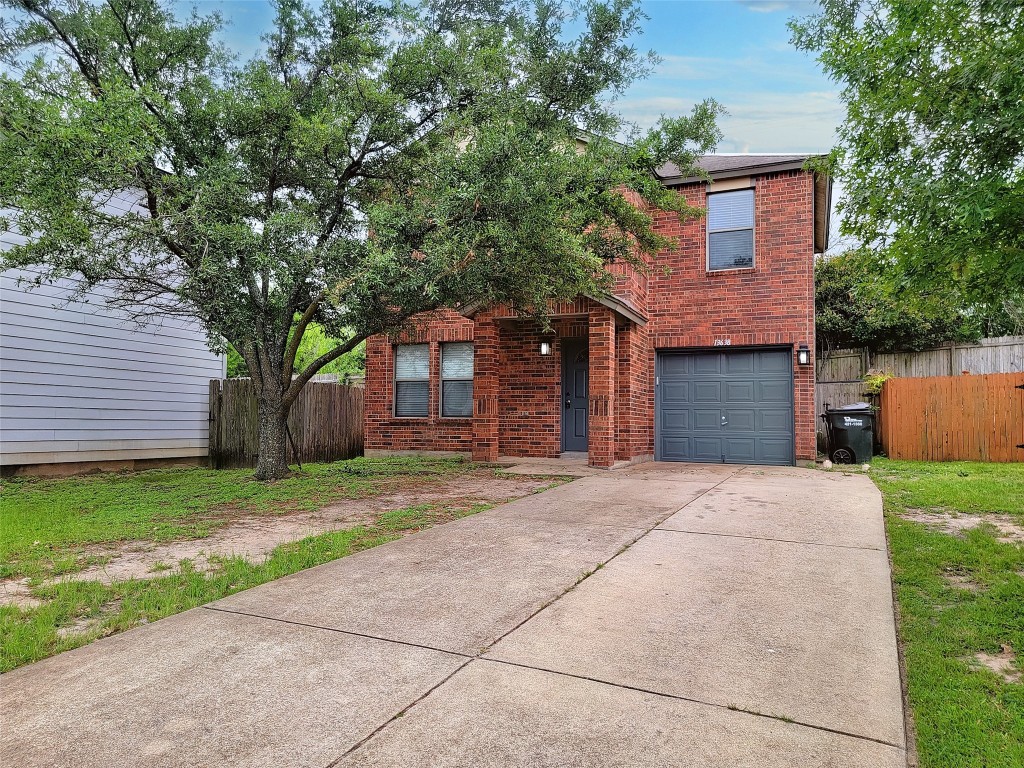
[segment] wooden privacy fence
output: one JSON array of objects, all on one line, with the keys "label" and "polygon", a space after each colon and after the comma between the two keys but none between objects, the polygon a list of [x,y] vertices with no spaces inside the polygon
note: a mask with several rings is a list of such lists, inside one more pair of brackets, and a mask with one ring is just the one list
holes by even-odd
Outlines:
[{"label": "wooden privacy fence", "polygon": [[[913,352],[871,353],[865,348],[833,350],[819,357],[816,365],[815,414],[824,413],[826,403],[835,407],[867,400],[876,405],[878,400],[864,395],[865,386],[862,380],[869,370],[881,370],[898,377],[958,376],[965,373],[982,374],[1024,372],[1024,335],[984,338],[974,344],[949,344],[933,349]],[[818,419],[817,424],[819,444],[824,445],[824,425]],[[877,422],[880,429],[884,430],[881,424],[884,414],[880,413]]]},{"label": "wooden privacy fence", "polygon": [[816,413],[823,413],[825,403],[837,406],[863,401],[864,386],[861,380],[872,369],[885,371],[897,377],[918,377],[957,376],[963,373],[982,374],[1024,372],[1024,336],[1005,336],[982,339],[975,344],[950,344],[935,349],[913,352],[871,353],[863,348],[834,350],[818,358],[816,374]]},{"label": "wooden privacy fence", "polygon": [[1024,462],[1024,373],[997,374],[890,379],[884,383],[881,399],[881,442],[888,456],[895,459],[941,461],[966,460],[993,462]]},{"label": "wooden privacy fence", "polygon": [[[360,456],[363,449],[363,422],[364,394],[362,388],[333,383],[309,382],[303,389],[290,410],[288,427],[298,451],[297,458],[290,442],[288,448],[289,462],[328,462]],[[218,468],[256,466],[258,446],[257,404],[253,385],[250,379],[229,379],[210,381],[210,413],[209,452],[211,467]]]}]

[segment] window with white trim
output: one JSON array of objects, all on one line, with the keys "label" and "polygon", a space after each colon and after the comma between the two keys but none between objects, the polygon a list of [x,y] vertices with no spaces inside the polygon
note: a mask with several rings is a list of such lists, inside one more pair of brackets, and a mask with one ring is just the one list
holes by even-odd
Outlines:
[{"label": "window with white trim", "polygon": [[441,417],[471,417],[473,413],[473,384],[474,348],[472,343],[446,343],[441,345]]},{"label": "window with white trim", "polygon": [[749,268],[754,266],[754,189],[742,189],[733,191],[716,193],[707,195],[707,223],[708,231],[707,254],[707,271]]},{"label": "window with white trim", "polygon": [[429,403],[429,344],[415,344],[413,345],[400,345],[395,348],[395,380],[394,411],[396,417],[424,417],[428,415]]}]

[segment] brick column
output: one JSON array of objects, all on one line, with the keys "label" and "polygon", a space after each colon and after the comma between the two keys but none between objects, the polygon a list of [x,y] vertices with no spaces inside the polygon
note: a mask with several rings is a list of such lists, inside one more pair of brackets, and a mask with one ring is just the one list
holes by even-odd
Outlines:
[{"label": "brick column", "polygon": [[477,321],[474,327],[474,393],[473,440],[472,458],[476,461],[495,462],[498,457],[498,438],[499,342],[498,329],[494,321]]},{"label": "brick column", "polygon": [[615,396],[617,363],[615,349],[615,321],[612,311],[604,307],[596,307],[589,312],[589,414],[588,428],[589,436],[589,465],[597,467],[610,467],[615,461]]}]

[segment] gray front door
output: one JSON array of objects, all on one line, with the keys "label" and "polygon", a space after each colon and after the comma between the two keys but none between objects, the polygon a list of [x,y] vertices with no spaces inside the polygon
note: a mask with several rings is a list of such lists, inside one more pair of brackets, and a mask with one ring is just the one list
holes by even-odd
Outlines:
[{"label": "gray front door", "polygon": [[775,348],[706,352],[660,352],[657,359],[656,430],[656,458],[660,460],[789,465],[794,464],[794,436],[792,350]]},{"label": "gray front door", "polygon": [[562,422],[561,431],[563,451],[574,452],[588,452],[588,395],[589,355],[587,341],[578,339],[567,339],[562,342]]}]

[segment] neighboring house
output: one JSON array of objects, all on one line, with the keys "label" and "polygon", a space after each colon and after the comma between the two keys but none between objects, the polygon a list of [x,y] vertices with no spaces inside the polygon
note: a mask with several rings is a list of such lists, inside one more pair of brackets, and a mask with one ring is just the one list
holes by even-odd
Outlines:
[{"label": "neighboring house", "polygon": [[[0,462],[5,473],[17,470],[70,471],[94,466],[138,466],[153,460],[199,460],[208,454],[209,379],[224,377],[225,358],[208,350],[205,333],[198,327],[173,318],[140,328],[123,314],[104,306],[102,290],[94,290],[81,300],[67,302],[71,281],[32,288],[18,285],[17,278],[30,273],[11,271],[0,274]],[[0,231],[0,250],[17,242],[15,233]]]},{"label": "neighboring house", "polygon": [[550,307],[552,332],[503,308],[489,308],[468,317],[449,310],[421,317],[416,330],[400,339],[377,336],[367,341],[365,441],[367,455],[414,451],[459,453],[490,462],[504,456],[553,457],[586,453],[591,465],[601,467],[645,459],[786,465],[815,457],[814,368],[814,254],[826,249],[831,187],[826,176],[803,169],[808,155],[711,155],[700,161],[714,182],[682,177],[674,165],[658,169],[659,178],[694,204],[708,207],[708,216],[681,224],[678,215],[656,212],[655,229],[678,239],[678,247],[659,256],[646,276],[621,263],[608,266],[617,281],[609,297],[582,297]]}]

